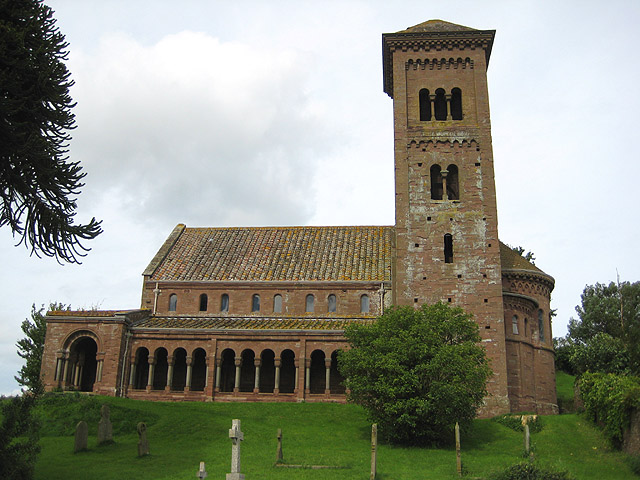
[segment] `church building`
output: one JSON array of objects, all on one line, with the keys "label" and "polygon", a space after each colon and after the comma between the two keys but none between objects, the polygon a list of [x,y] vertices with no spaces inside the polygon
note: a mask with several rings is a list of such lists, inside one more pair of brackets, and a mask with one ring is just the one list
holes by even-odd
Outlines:
[{"label": "church building", "polygon": [[117,311],[49,311],[42,370],[46,390],[75,390],[147,400],[345,402],[344,382],[337,368],[337,352],[349,347],[342,333],[347,324],[372,322],[391,305],[420,305],[439,301],[459,306],[474,316],[493,371],[481,416],[491,416],[507,412],[532,411],[543,414],[557,413],[550,302],[555,280],[499,241],[487,80],[487,70],[496,31],[470,28],[434,19],[382,38],[384,90],[394,101],[395,226],[198,228],[177,224],[143,273],[141,309]]}]

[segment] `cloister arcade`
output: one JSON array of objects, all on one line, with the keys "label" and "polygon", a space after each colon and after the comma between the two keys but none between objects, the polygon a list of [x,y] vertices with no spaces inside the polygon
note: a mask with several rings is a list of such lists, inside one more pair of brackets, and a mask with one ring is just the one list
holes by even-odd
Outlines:
[{"label": "cloister arcade", "polygon": [[307,359],[298,359],[292,349],[286,348],[277,352],[270,348],[257,349],[247,348],[224,348],[214,357],[209,357],[204,349],[200,347],[188,352],[183,346],[170,350],[164,347],[152,349],[138,345],[132,353],[129,374],[129,392],[140,398],[138,392],[160,393],[199,392],[206,392],[211,380],[213,388],[209,390],[214,396],[231,397],[240,394],[250,394],[270,396],[286,395],[293,396],[299,392],[298,385],[304,385],[304,393],[312,395],[345,395],[344,378],[340,375],[337,365],[338,349],[326,352],[320,349],[313,350]]}]

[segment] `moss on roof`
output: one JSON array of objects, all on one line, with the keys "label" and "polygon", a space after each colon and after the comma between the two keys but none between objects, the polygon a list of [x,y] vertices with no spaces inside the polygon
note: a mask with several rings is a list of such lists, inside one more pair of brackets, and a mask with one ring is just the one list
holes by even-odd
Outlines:
[{"label": "moss on roof", "polygon": [[343,330],[348,325],[354,323],[367,323],[374,322],[373,318],[352,317],[330,318],[302,318],[298,317],[284,318],[254,317],[225,317],[187,316],[181,317],[153,316],[135,324],[134,328],[154,328],[193,329],[240,330],[307,330],[330,331]]}]

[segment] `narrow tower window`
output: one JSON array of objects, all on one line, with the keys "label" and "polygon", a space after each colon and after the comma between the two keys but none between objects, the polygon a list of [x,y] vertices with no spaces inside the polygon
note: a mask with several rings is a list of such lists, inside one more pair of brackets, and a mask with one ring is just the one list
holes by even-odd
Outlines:
[{"label": "narrow tower window", "polygon": [[199,307],[199,311],[204,312],[208,311],[207,310],[208,304],[208,298],[207,294],[201,294],[200,297]]},{"label": "narrow tower window", "polygon": [[448,233],[444,235],[444,253],[445,263],[453,263],[453,239],[451,234]]},{"label": "narrow tower window", "polygon": [[306,313],[310,313],[314,312],[314,307],[315,299],[313,295],[309,293],[306,297]]},{"label": "narrow tower window", "polygon": [[435,120],[443,120],[443,121],[447,119],[447,103],[445,94],[445,90],[441,88],[438,88],[435,93],[436,95],[434,104],[435,116]]},{"label": "narrow tower window", "polygon": [[420,121],[431,121],[431,103],[430,99],[429,90],[425,89],[421,89],[419,92],[419,109]]},{"label": "narrow tower window", "polygon": [[460,200],[459,187],[459,182],[458,167],[452,164],[447,167],[448,174],[447,175],[447,198],[450,200]]},{"label": "narrow tower window", "polygon": [[538,321],[539,335],[539,339],[542,343],[545,340],[544,327],[543,315],[543,311],[541,310],[542,309],[538,310]]},{"label": "narrow tower window", "polygon": [[462,106],[461,91],[459,88],[453,88],[451,98],[451,115],[453,120],[463,120],[462,110]]},{"label": "narrow tower window", "polygon": [[513,315],[512,320],[512,331],[515,335],[519,334],[518,327],[518,319],[517,315]]},{"label": "narrow tower window", "polygon": [[336,295],[332,294],[331,293],[328,297],[328,312],[336,312],[337,310],[337,300]]},{"label": "narrow tower window", "polygon": [[443,181],[441,171],[441,166],[433,164],[430,169],[431,185],[431,199],[436,200],[442,200],[443,194]]},{"label": "narrow tower window", "polygon": [[229,295],[225,293],[221,297],[221,302],[220,311],[223,312],[228,312],[229,310]]},{"label": "narrow tower window", "polygon": [[361,296],[360,301],[360,309],[361,313],[369,313],[370,307],[370,300],[368,295],[365,294]]},{"label": "narrow tower window", "polygon": [[281,313],[282,311],[282,297],[279,293],[274,296],[273,303],[273,312],[276,313]]},{"label": "narrow tower window", "polygon": [[254,294],[252,298],[252,305],[251,303],[252,308],[252,312],[259,312],[260,310],[260,295],[258,294]]},{"label": "narrow tower window", "polygon": [[169,298],[169,311],[174,312],[176,311],[177,307],[177,295],[175,294],[171,294]]}]

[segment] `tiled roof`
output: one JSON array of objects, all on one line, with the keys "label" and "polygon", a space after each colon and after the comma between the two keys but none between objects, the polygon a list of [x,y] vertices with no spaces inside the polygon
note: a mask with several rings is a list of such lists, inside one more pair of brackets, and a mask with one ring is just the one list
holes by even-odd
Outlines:
[{"label": "tiled roof", "polygon": [[142,328],[201,329],[234,330],[313,330],[328,331],[343,330],[347,325],[355,323],[368,323],[373,322],[374,318],[351,317],[329,318],[301,318],[297,317],[287,318],[252,317],[239,317],[177,316],[173,317],[165,316],[153,316],[135,324],[133,329]]},{"label": "tiled roof", "polygon": [[474,29],[464,26],[444,21],[443,20],[433,19],[408,28],[404,30],[397,33],[431,32],[440,32],[447,31],[445,32],[460,31],[474,31]]},{"label": "tiled roof", "polygon": [[81,317],[112,317],[118,314],[121,314],[129,312],[129,310],[80,310],[76,311],[66,310],[60,311],[51,311],[47,312],[46,316],[58,316]]},{"label": "tiled roof", "polygon": [[527,270],[538,273],[544,274],[544,272],[528,261],[521,255],[516,252],[504,243],[500,242],[500,248],[501,266],[503,270],[508,270],[512,269],[521,270]]},{"label": "tiled roof", "polygon": [[145,272],[154,281],[383,281],[390,281],[390,274],[393,227],[384,226],[298,227],[204,228],[189,228],[179,225],[165,243]]}]

